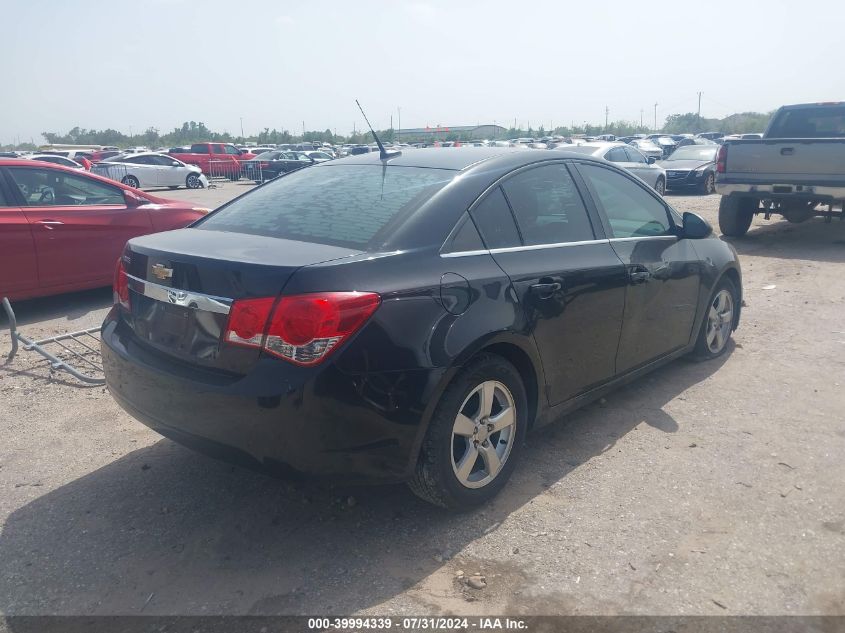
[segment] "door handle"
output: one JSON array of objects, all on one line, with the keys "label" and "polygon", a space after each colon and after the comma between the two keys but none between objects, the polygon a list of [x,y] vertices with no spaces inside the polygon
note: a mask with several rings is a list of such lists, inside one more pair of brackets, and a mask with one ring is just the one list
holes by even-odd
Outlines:
[{"label": "door handle", "polygon": [[45,229],[52,230],[55,226],[59,226],[65,224],[61,221],[47,220],[40,220],[35,223],[42,225]]},{"label": "door handle", "polygon": [[639,284],[643,283],[647,281],[651,278],[651,273],[647,270],[630,270],[629,273],[629,279],[632,284]]},{"label": "door handle", "polygon": [[790,147],[784,147],[780,149],[780,154],[784,156],[790,156],[794,154],[794,148]]},{"label": "door handle", "polygon": [[540,298],[545,299],[549,298],[556,292],[562,288],[562,284],[559,282],[548,282],[546,283],[540,283],[529,285],[529,290]]}]

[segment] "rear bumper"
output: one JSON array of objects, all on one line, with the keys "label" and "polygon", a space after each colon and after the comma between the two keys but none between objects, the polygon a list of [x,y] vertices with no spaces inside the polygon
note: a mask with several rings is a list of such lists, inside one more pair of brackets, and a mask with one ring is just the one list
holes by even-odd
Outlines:
[{"label": "rear bumper", "polygon": [[413,470],[421,433],[425,395],[442,377],[441,371],[431,369],[363,375],[344,374],[332,363],[323,368],[299,368],[275,359],[261,359],[247,376],[235,377],[212,374],[159,355],[137,342],[126,323],[114,318],[114,310],[105,321],[102,334],[102,353],[107,385],[112,396],[128,413],[158,433],[205,454],[274,475],[337,479],[349,482],[393,482],[406,480]]},{"label": "rear bumper", "polygon": [[814,185],[798,183],[766,183],[726,181],[717,177],[716,184],[716,192],[724,196],[737,195],[742,196],[775,199],[791,198],[829,200],[845,200],[845,184],[839,185]]}]

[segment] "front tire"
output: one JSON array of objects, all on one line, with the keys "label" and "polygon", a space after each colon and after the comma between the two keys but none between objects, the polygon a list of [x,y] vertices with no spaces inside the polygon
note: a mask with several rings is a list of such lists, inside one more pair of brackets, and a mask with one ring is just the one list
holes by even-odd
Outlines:
[{"label": "front tire", "polygon": [[705,195],[709,195],[715,192],[715,174],[711,172],[706,175],[701,187],[701,193]]},{"label": "front tire", "polygon": [[736,311],[739,306],[739,293],[734,283],[729,278],[723,278],[717,285],[712,294],[700,330],[693,355],[695,360],[708,360],[718,357],[726,351],[736,320]]},{"label": "front tire", "polygon": [[135,189],[139,189],[140,185],[139,181],[135,176],[127,175],[120,181],[124,184]]},{"label": "front tire", "polygon": [[740,198],[732,196],[723,196],[720,202],[719,211],[719,227],[723,235],[730,237],[741,237],[746,234],[750,226],[755,212],[759,205],[759,201],[752,198]]},{"label": "front tire", "polygon": [[189,189],[197,189],[202,188],[202,183],[200,178],[198,174],[194,173],[190,173],[186,178],[186,187]]},{"label": "front tire", "polygon": [[442,395],[433,415],[423,442],[414,475],[409,484],[412,491],[427,502],[450,509],[469,508],[483,504],[493,498],[504,487],[519,459],[528,425],[527,398],[523,382],[516,368],[503,358],[492,354],[482,354],[473,359],[458,373]]},{"label": "front tire", "polygon": [[657,180],[655,186],[655,190],[659,195],[664,196],[666,191],[665,182],[662,177]]}]

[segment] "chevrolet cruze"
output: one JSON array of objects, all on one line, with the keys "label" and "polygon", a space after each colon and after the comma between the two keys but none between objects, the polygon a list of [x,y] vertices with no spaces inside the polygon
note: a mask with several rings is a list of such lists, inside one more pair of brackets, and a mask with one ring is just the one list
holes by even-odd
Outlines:
[{"label": "chevrolet cruze", "polygon": [[707,359],[723,354],[740,319],[741,271],[732,247],[713,237],[708,223],[692,213],[681,216],[641,181],[605,161],[577,154],[497,148],[467,148],[459,150],[425,149],[387,156],[372,152],[284,175],[234,200],[185,229],[131,239],[115,268],[115,304],[104,322],[102,348],[109,391],[128,412],[159,433],[198,450],[271,473],[385,482],[406,481],[419,496],[444,507],[463,507],[486,502],[502,488],[520,460],[524,434],[675,358],[688,354]]}]

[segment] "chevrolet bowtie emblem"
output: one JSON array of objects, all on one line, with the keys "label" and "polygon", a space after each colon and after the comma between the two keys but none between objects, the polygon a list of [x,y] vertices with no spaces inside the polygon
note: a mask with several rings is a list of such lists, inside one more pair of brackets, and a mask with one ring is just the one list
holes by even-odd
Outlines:
[{"label": "chevrolet bowtie emblem", "polygon": [[154,264],[151,269],[153,276],[160,280],[164,280],[172,278],[173,273],[173,269],[169,268],[162,264]]}]

